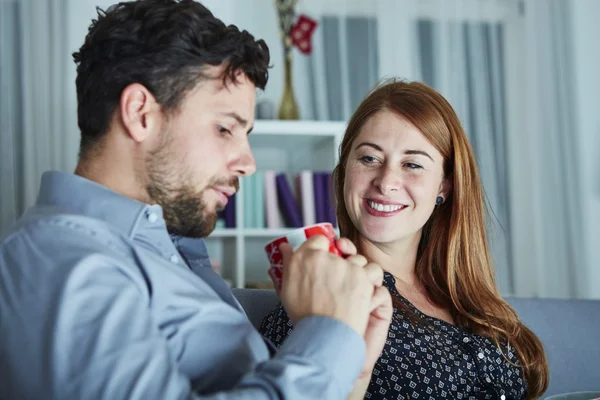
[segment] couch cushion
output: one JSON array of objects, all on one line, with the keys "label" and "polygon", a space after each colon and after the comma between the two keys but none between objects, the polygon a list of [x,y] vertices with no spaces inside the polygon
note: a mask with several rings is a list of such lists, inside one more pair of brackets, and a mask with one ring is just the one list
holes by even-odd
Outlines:
[{"label": "couch cushion", "polygon": [[550,369],[550,382],[548,390],[543,396],[548,396],[561,393],[584,391],[600,391],[600,301],[577,300],[538,299],[508,298],[509,303],[514,307],[522,321],[539,337],[543,344],[546,352]]},{"label": "couch cushion", "polygon": [[244,309],[251,323],[258,329],[261,327],[262,321],[271,310],[275,308],[279,301],[274,290],[262,289],[236,289],[232,289],[233,293]]}]

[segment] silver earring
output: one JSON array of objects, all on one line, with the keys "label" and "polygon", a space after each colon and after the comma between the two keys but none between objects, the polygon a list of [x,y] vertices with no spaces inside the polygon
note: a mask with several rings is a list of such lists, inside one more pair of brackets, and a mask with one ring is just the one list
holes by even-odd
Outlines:
[{"label": "silver earring", "polygon": [[442,196],[438,196],[436,199],[436,205],[438,205],[438,206],[442,204],[444,201],[443,197]]}]

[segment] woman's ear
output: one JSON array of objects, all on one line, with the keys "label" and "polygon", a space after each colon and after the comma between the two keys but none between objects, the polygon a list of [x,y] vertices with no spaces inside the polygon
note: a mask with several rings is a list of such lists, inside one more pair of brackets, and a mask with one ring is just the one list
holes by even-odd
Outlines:
[{"label": "woman's ear", "polygon": [[441,183],[439,189],[438,196],[440,196],[446,201],[449,197],[452,191],[453,186],[451,178],[444,178]]}]

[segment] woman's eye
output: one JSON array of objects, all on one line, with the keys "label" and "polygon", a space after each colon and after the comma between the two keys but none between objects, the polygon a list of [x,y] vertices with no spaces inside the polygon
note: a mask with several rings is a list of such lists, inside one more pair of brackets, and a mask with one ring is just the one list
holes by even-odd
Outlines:
[{"label": "woman's eye", "polygon": [[360,158],[360,161],[367,164],[372,164],[372,163],[376,162],[376,158],[372,156],[364,156]]},{"label": "woman's eye", "polygon": [[410,169],[416,170],[418,169],[422,169],[422,167],[420,165],[413,163],[408,162],[410,163],[405,163],[404,166]]}]

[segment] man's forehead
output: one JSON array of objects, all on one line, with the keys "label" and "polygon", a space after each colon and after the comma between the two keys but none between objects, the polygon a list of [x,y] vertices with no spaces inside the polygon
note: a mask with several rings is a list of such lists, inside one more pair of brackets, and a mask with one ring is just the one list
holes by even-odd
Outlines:
[{"label": "man's forehead", "polygon": [[224,117],[233,117],[239,122],[240,119],[248,122],[250,126],[254,117],[254,107],[256,100],[256,87],[247,77],[244,73],[238,73],[235,77],[235,81],[224,75],[224,66],[210,66],[202,73],[203,77],[191,95],[197,100],[192,100],[196,107],[203,107],[206,111],[210,110]]},{"label": "man's forehead", "polygon": [[254,86],[242,70],[236,71],[232,76],[226,69],[228,64],[224,63],[216,66],[210,65],[203,67],[202,74],[204,82],[208,83],[215,92],[224,90],[228,90],[239,85],[244,85],[248,84]]},{"label": "man's forehead", "polygon": [[244,76],[240,76],[235,82],[228,78],[224,81],[223,77],[203,79],[200,81],[194,91],[197,92],[203,92],[204,95],[208,94],[210,97],[206,98],[216,101],[232,101],[239,100],[240,102],[249,101],[255,101],[256,95],[256,87]]}]

